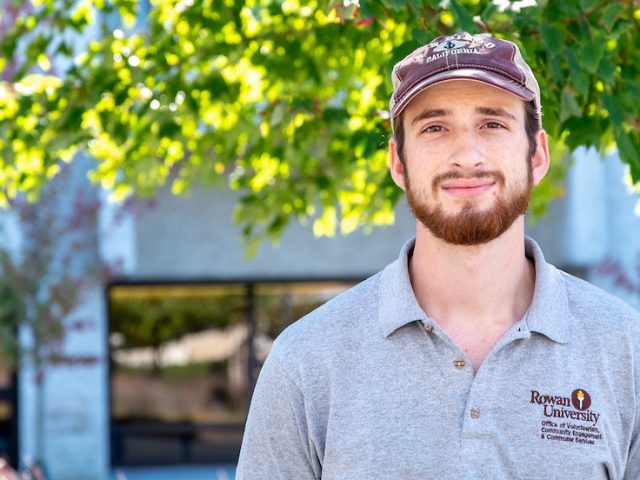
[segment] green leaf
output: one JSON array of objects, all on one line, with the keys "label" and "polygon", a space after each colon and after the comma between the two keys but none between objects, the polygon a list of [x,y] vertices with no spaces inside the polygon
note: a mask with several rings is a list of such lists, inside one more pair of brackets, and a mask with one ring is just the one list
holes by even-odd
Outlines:
[{"label": "green leaf", "polygon": [[614,85],[617,80],[616,65],[610,58],[605,58],[600,62],[597,73],[597,77],[607,85]]},{"label": "green leaf", "polygon": [[611,2],[603,9],[602,16],[602,24],[604,28],[609,29],[614,25],[616,19],[620,18],[624,12],[627,7],[623,2]]},{"label": "green leaf", "polygon": [[582,146],[588,147],[596,144],[598,135],[594,128],[595,121],[592,117],[577,116],[572,116],[563,123],[563,129],[568,133],[565,140],[566,145],[572,150]]},{"label": "green leaf", "polygon": [[602,100],[604,105],[607,110],[610,119],[616,129],[622,128],[623,118],[624,120],[623,110],[617,97],[613,95],[603,94]]},{"label": "green leaf", "polygon": [[620,152],[622,160],[629,164],[633,182],[637,182],[640,181],[640,142],[634,140],[631,134],[620,130],[616,129],[615,136],[616,140],[616,144]]},{"label": "green leaf", "polygon": [[577,117],[581,116],[581,111],[576,98],[575,93],[568,87],[563,90],[562,95],[560,113],[560,122],[563,122],[570,117],[574,116]]},{"label": "green leaf", "polygon": [[464,30],[470,33],[474,33],[478,31],[478,28],[473,19],[473,17],[465,7],[460,4],[458,0],[450,0],[449,6],[454,17],[458,25]]},{"label": "green leaf", "polygon": [[571,76],[571,82],[578,92],[584,97],[588,97],[589,91],[589,78],[587,73],[578,62],[572,51],[565,49],[564,52],[569,65]]},{"label": "green leaf", "polygon": [[559,56],[554,54],[548,60],[547,64],[550,71],[552,77],[555,83],[561,83],[564,78],[564,73],[562,68],[562,64],[563,60]]},{"label": "green leaf", "polygon": [[560,15],[564,17],[570,17],[568,18],[579,16],[581,13],[581,8],[579,3],[574,1],[553,1],[553,0],[549,3],[560,8]]},{"label": "green leaf", "polygon": [[597,70],[604,53],[604,42],[599,39],[593,39],[595,40],[584,41],[579,50],[578,58],[580,62],[588,71],[590,73],[594,74]]},{"label": "green leaf", "polygon": [[597,6],[602,3],[603,3],[602,0],[580,0],[580,6],[583,11],[585,10],[589,10]]},{"label": "green leaf", "polygon": [[408,55],[414,50],[423,44],[415,38],[411,38],[411,39],[395,47],[392,52],[390,60],[390,64],[392,65],[398,62]]},{"label": "green leaf", "polygon": [[541,27],[542,36],[543,42],[549,55],[552,56],[556,55],[561,49],[561,47],[566,37],[566,31],[554,25],[550,25],[548,22],[544,22]]},{"label": "green leaf", "polygon": [[419,8],[420,6],[419,0],[408,1],[404,0],[382,0],[383,5],[393,10],[400,10],[406,8],[407,5],[411,5],[415,8]]},{"label": "green leaf", "polygon": [[378,19],[382,19],[386,17],[386,13],[382,4],[379,0],[365,0],[360,2],[360,10],[358,15],[358,19],[365,19],[371,17]]},{"label": "green leaf", "polygon": [[498,9],[496,4],[495,2],[491,2],[487,4],[485,8],[482,12],[480,16],[481,18],[485,23],[490,21],[495,13],[496,13]]},{"label": "green leaf", "polygon": [[414,29],[411,33],[411,37],[415,42],[415,44],[420,45],[425,45],[429,43],[433,40],[433,35],[429,32],[423,29]]}]

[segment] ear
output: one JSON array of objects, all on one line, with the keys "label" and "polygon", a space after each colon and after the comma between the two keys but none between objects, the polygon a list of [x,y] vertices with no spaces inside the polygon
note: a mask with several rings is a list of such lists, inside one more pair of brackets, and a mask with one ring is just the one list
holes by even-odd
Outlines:
[{"label": "ear", "polygon": [[549,149],[547,136],[545,131],[541,129],[536,134],[537,147],[532,159],[533,177],[534,185],[538,185],[542,180],[548,171],[550,164]]},{"label": "ear", "polygon": [[398,155],[397,148],[397,143],[395,137],[392,137],[389,143],[389,167],[391,176],[394,182],[404,191],[405,189],[404,173],[405,167],[401,161]]}]

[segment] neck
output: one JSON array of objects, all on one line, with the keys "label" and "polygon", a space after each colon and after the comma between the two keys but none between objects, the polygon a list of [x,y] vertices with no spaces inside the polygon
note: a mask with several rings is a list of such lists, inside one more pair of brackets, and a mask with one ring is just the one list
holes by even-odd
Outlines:
[{"label": "neck", "polygon": [[531,302],[535,281],[535,270],[532,263],[526,259],[524,251],[524,218],[520,217],[503,235],[486,244],[475,246],[459,246],[448,244],[436,238],[422,225],[418,225],[415,248],[410,263],[410,278],[418,302],[425,312],[445,329],[488,328],[504,331],[523,317]]}]

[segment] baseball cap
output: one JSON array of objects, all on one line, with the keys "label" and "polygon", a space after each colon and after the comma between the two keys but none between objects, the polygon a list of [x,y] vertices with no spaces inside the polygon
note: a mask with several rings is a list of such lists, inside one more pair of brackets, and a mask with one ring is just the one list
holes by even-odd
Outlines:
[{"label": "baseball cap", "polygon": [[396,119],[416,96],[430,86],[447,80],[460,79],[480,81],[513,94],[525,101],[534,101],[539,115],[541,111],[539,86],[531,69],[523,58],[517,45],[509,41],[495,38],[487,34],[472,35],[466,32],[461,32],[448,36],[440,36],[429,43],[415,50],[394,66],[392,73],[393,93],[390,100],[390,114],[393,126]]}]

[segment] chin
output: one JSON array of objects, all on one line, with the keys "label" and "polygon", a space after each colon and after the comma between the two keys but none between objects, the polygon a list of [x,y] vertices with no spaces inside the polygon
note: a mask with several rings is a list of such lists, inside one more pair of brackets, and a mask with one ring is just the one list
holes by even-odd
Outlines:
[{"label": "chin", "polygon": [[486,202],[472,201],[465,200],[461,205],[454,207],[449,209],[441,208],[441,211],[447,216],[452,218],[462,214],[470,215],[477,214],[481,215],[490,212],[495,206],[494,202],[490,202],[490,204],[486,204]]}]

